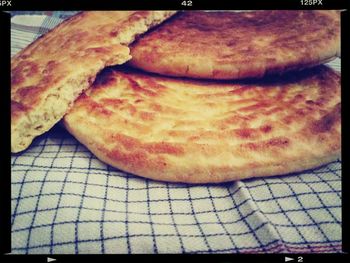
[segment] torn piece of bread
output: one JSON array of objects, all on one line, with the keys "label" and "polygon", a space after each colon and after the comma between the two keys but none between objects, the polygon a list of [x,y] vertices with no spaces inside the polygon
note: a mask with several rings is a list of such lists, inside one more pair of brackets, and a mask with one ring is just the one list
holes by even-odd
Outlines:
[{"label": "torn piece of bread", "polygon": [[92,11],[80,13],[70,18],[40,38],[13,57],[11,63],[11,152],[18,152],[27,148],[35,137],[45,132],[61,119],[77,97],[92,84],[97,73],[106,66],[124,63],[130,59],[128,44],[135,40],[138,35],[144,33],[150,28],[160,23],[176,12],[174,11]]}]

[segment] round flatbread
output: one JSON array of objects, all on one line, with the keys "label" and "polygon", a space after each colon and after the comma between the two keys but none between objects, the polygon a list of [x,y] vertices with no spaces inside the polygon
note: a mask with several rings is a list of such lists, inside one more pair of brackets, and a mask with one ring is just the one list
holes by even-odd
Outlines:
[{"label": "round flatbread", "polygon": [[157,25],[176,12],[173,11],[91,11],[80,13],[66,20],[55,28],[32,43],[12,58],[11,63],[11,152],[17,152],[25,150],[35,137],[49,130],[60,120],[79,95],[92,84],[98,72],[106,66],[122,64],[130,59],[128,44],[135,40],[136,36],[146,31],[153,26]]},{"label": "round flatbread", "polygon": [[340,52],[340,16],[338,11],[280,11],[224,12],[203,12],[197,11],[180,13],[159,27],[143,36],[131,46],[132,59],[129,65],[151,72],[174,76],[215,79],[237,79],[251,77],[261,77],[266,74],[273,73],[281,73],[291,70],[298,70],[320,64],[332,59]]},{"label": "round flatbread", "polygon": [[164,181],[194,183],[215,183],[252,177],[280,175],[316,167],[336,159],[340,153],[340,76],[324,65],[313,69],[284,76],[282,80],[275,78],[266,79],[254,82],[209,82],[160,77],[134,72],[107,70],[100,76],[94,86],[79,98],[64,119],[64,124],[68,131],[103,161],[122,170],[141,176]]}]

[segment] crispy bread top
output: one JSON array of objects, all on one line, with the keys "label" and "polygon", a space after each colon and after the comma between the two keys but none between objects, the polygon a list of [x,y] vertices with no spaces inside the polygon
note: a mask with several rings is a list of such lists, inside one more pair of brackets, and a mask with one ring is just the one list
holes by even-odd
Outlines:
[{"label": "crispy bread top", "polygon": [[104,67],[110,65],[121,64],[130,59],[128,44],[134,40],[136,36],[146,31],[151,27],[161,22],[175,12],[171,11],[113,11],[101,12],[93,11],[80,13],[68,19],[14,56],[11,62],[11,129],[12,139],[11,146],[12,152],[17,152],[25,149],[30,143],[34,137],[46,131],[59,121],[75,98],[92,83],[97,73]]},{"label": "crispy bread top", "polygon": [[222,12],[203,12],[197,11],[180,13],[152,32],[145,35],[133,44],[131,48],[132,59],[129,64],[147,71],[174,76],[182,76],[198,78],[231,79],[237,79],[249,77],[260,77],[269,73],[280,73],[290,70],[313,66],[334,58],[340,51],[340,16],[338,11],[280,11]]},{"label": "crispy bread top", "polygon": [[158,180],[197,183],[221,182],[251,177],[285,174],[315,167],[335,159],[340,155],[340,76],[324,65],[310,70],[284,76],[283,80],[276,78],[269,78],[254,82],[250,81],[240,82],[194,81],[172,78],[168,78],[127,71],[106,70],[98,78],[94,86],[79,98],[64,119],[65,126],[76,138],[90,149],[98,158],[115,167],[141,176]]}]

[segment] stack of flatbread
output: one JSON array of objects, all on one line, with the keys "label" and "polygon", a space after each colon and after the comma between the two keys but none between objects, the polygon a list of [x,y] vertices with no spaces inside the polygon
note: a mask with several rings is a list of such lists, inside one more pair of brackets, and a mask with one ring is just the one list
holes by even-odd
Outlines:
[{"label": "stack of flatbread", "polygon": [[47,131],[62,118],[65,128],[101,160],[121,170],[156,180],[193,183],[214,183],[253,177],[280,175],[317,167],[339,158],[341,146],[340,97],[340,74],[322,64],[340,55],[340,13],[335,11],[272,11],[225,12],[117,11],[113,12],[83,12],[67,20],[23,50],[12,59],[11,118],[11,152],[25,151],[35,137]]}]

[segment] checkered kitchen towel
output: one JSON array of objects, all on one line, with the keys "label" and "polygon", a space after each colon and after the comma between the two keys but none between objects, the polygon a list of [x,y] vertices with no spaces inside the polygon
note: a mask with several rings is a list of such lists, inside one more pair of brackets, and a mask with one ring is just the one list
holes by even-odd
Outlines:
[{"label": "checkered kitchen towel", "polygon": [[[287,176],[259,179],[253,179],[214,185],[193,185],[158,182],[137,177],[113,168],[101,162],[62,128],[58,125],[49,132],[37,138],[26,152],[12,155],[12,253],[153,253],[329,253],[341,252],[341,164],[339,160],[321,168]],[[61,21],[58,17],[17,15],[12,17],[12,55]],[[339,59],[331,64],[339,70]]]}]

